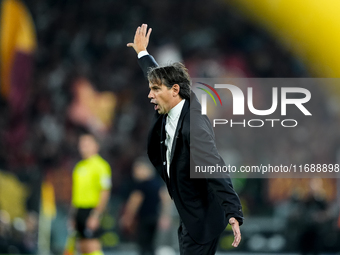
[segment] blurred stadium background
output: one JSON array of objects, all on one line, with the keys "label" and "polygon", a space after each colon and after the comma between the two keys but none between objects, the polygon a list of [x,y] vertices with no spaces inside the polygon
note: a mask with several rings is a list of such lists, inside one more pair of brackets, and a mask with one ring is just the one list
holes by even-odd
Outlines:
[{"label": "blurred stadium background", "polygon": [[[185,1],[173,0],[155,1],[77,0],[2,0],[1,4],[0,45],[1,49],[0,116],[0,254],[62,254],[67,234],[67,218],[71,195],[71,176],[74,165],[80,158],[77,151],[77,139],[80,127],[86,127],[99,137],[102,143],[101,155],[111,164],[113,185],[111,201],[103,220],[104,233],[101,238],[106,254],[136,254],[133,236],[128,236],[119,229],[119,218],[132,186],[131,167],[134,160],[145,155],[147,133],[153,109],[149,104],[147,84],[138,65],[135,52],[125,46],[132,40],[137,26],[145,22],[153,28],[149,50],[162,65],[172,61],[183,61],[188,68],[192,77],[235,77],[290,78],[311,77],[337,78],[340,74],[340,19],[338,13],[340,2],[333,0],[324,1],[294,0]],[[237,179],[233,181],[243,204],[246,219],[242,231],[241,247],[232,250],[232,233],[227,228],[220,241],[219,254],[267,254],[274,253],[297,254],[307,245],[314,242],[321,253],[334,254],[340,251],[339,191],[340,184],[337,179]],[[256,164],[265,157],[280,158],[300,157],[315,158],[324,163],[339,163],[339,86],[330,84],[324,88],[313,88],[312,94],[320,98],[311,106],[313,111],[319,113],[318,123],[310,123],[309,136],[316,140],[313,148],[306,148],[301,134],[291,141],[272,142],[279,134],[268,134],[268,130],[259,131],[257,140],[251,139],[251,134],[236,129],[230,136],[234,156],[245,164]],[[169,255],[178,250],[177,235],[178,217],[173,207],[173,222],[171,230],[160,232],[157,238],[158,254]]]}]

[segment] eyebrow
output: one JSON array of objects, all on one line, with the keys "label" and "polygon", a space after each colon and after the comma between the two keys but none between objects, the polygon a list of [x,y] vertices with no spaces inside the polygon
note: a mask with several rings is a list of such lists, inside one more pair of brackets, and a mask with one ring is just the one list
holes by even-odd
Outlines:
[{"label": "eyebrow", "polygon": [[160,86],[156,84],[153,84],[149,86],[151,90],[152,89],[160,88]]}]

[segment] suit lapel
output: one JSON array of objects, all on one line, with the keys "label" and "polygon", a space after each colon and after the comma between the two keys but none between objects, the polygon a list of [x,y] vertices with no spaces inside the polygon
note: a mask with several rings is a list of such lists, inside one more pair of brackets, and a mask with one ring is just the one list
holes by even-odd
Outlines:
[{"label": "suit lapel", "polygon": [[182,126],[183,120],[185,115],[189,109],[190,104],[188,99],[186,99],[182,109],[180,117],[178,121],[174,137],[172,145],[170,161],[170,166],[173,159],[174,153],[175,150],[178,137],[179,131]]},{"label": "suit lapel", "polygon": [[152,127],[150,130],[148,138],[148,144],[147,149],[149,157],[154,166],[161,165],[162,161],[161,162],[162,159],[160,151],[161,134],[162,122],[162,115],[157,114],[156,113],[154,122]]}]

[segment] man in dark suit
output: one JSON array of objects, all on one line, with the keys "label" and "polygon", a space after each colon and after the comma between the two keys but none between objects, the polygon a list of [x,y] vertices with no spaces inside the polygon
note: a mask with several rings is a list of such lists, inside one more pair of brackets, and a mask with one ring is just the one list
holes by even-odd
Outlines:
[{"label": "man in dark suit", "polygon": [[226,165],[216,149],[213,130],[207,117],[201,114],[201,108],[196,96],[190,89],[191,83],[189,75],[183,64],[177,63],[160,68],[153,57],[146,51],[152,29],[147,30],[147,24],[141,26],[137,28],[133,43],[128,43],[127,47],[133,47],[138,55],[140,65],[149,82],[150,92],[148,96],[153,104],[156,112],[154,122],[149,133],[147,150],[149,158],[167,185],[169,193],[175,204],[180,216],[181,221],[178,233],[181,255],[200,255],[215,254],[219,238],[228,223],[232,226],[234,237],[233,247],[237,247],[241,239],[240,226],[243,222],[243,216],[240,201],[232,185],[230,178],[204,178],[196,179],[190,178],[190,170],[197,166],[207,166]]}]

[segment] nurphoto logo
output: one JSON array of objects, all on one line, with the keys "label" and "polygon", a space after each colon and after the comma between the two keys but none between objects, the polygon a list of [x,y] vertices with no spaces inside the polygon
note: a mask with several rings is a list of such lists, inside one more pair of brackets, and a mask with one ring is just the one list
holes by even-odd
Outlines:
[{"label": "nurphoto logo", "polygon": [[[281,116],[287,116],[287,105],[295,105],[297,109],[301,111],[306,116],[312,116],[311,112],[303,105],[311,100],[311,94],[309,90],[305,88],[295,87],[281,87],[281,97],[278,96],[278,87],[272,87],[272,103],[270,109],[255,109],[253,102],[253,87],[247,87],[247,105],[250,112],[255,115],[260,116],[267,116],[274,113],[277,110],[280,98]],[[232,109],[233,111],[233,115],[245,115],[245,97],[243,91],[237,86],[229,84],[215,84],[214,87],[201,82],[196,82],[208,88],[216,95],[220,102],[221,106],[223,106],[221,98],[215,89],[228,89],[231,93],[233,101]],[[220,125],[224,125],[229,123],[231,127],[238,125],[253,127],[260,127],[264,126],[266,122],[271,123],[271,127],[275,127],[275,122],[280,122],[282,127],[296,127],[298,124],[297,120],[293,119],[253,119],[247,120],[245,119],[241,122],[236,122],[231,119],[230,120],[221,118],[219,119],[213,119],[213,126]],[[210,91],[203,88],[197,87],[207,93],[201,95],[201,115],[207,115],[207,94],[211,97],[217,107],[216,100]],[[303,95],[299,98],[289,98],[289,94],[293,94],[291,93]]]}]

